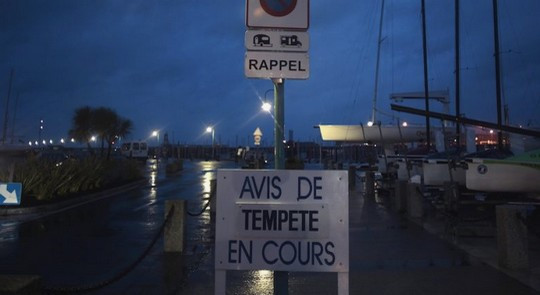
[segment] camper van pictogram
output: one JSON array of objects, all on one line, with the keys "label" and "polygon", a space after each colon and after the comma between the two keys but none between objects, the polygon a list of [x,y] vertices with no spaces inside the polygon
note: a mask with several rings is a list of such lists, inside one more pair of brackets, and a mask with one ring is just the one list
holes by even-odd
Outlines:
[{"label": "camper van pictogram", "polygon": [[298,36],[296,35],[281,35],[280,39],[281,41],[281,46],[286,47],[302,47],[302,43],[298,40]]}]

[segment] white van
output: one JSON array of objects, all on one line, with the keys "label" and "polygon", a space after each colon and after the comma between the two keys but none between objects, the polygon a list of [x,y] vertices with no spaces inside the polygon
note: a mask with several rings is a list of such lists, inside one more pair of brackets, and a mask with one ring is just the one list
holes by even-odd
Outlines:
[{"label": "white van", "polygon": [[144,159],[148,158],[148,146],[146,142],[142,141],[138,141],[134,142],[126,142],[122,144],[121,148],[121,152],[123,156],[131,158]]}]

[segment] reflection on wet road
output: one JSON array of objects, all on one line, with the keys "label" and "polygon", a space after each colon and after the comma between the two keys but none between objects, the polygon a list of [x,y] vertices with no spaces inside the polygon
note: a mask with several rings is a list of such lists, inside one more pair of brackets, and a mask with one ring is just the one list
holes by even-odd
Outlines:
[{"label": "reflection on wet road", "polygon": [[[210,182],[218,168],[234,168],[234,162],[184,162],[184,170],[178,174],[168,177],[165,172],[165,163],[149,160],[144,168],[148,181],[148,185],[69,210],[43,217],[35,217],[26,221],[16,221],[6,218],[0,221],[0,274],[37,274],[42,276],[47,285],[75,285],[103,280],[113,276],[124,267],[131,264],[135,258],[141,254],[164,221],[164,202],[169,199],[181,199],[188,200],[188,210],[196,212],[202,210],[208,196],[205,192],[210,192],[211,186]],[[187,243],[188,251],[195,250],[205,232],[210,229],[210,215],[207,209],[201,217],[188,219],[188,231],[197,234],[189,237]]]}]

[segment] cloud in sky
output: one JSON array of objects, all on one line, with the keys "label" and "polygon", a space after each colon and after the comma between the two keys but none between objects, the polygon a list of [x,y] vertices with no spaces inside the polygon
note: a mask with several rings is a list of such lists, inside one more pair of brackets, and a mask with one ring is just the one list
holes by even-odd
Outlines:
[{"label": "cloud in sky", "polygon": [[[246,79],[243,74],[245,18],[244,1],[177,0],[152,1],[142,0],[117,1],[69,0],[5,0],[0,3],[0,85],[1,110],[5,107],[10,69],[15,69],[11,108],[18,93],[16,134],[29,141],[37,136],[39,118],[46,121],[46,136],[57,138],[67,135],[74,109],[85,105],[110,107],[134,122],[135,128],[132,138],[147,138],[153,129],[161,129],[176,141],[206,143],[210,140],[203,133],[206,125],[216,124],[216,137],[226,144],[246,144],[255,128],[262,127],[264,140],[272,141],[273,119],[260,112],[260,99],[273,86],[269,80]],[[311,1],[310,38],[310,80],[285,82],[285,128],[295,130],[295,136],[303,140],[318,139],[318,133],[312,126],[320,123],[353,124],[366,121],[370,118],[374,89],[375,63],[380,1]],[[539,20],[534,12],[540,11],[540,4],[533,0],[499,0],[505,102],[510,105],[511,123],[538,122],[540,62]],[[388,95],[393,92],[423,91],[420,1],[386,0],[377,107],[390,114]],[[462,1],[462,59],[461,63],[463,111],[469,117],[495,121],[495,93],[491,1]],[[430,89],[449,89],[454,98],[453,0],[427,2]],[[422,118],[395,113],[394,115],[422,122]],[[384,123],[391,117],[380,116]]]}]

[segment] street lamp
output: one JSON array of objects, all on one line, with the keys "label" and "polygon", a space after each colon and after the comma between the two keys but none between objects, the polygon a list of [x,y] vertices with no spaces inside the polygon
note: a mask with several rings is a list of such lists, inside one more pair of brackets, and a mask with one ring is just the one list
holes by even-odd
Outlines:
[{"label": "street lamp", "polygon": [[154,130],[151,135],[152,137],[156,137],[158,146],[159,144],[159,132],[158,130]]},{"label": "street lamp", "polygon": [[271,104],[267,102],[264,102],[261,107],[262,110],[268,113],[272,112],[271,111],[271,107],[272,108]]},{"label": "street lamp", "polygon": [[272,106],[271,103],[268,102],[267,95],[270,92],[274,90],[272,89],[268,89],[265,93],[264,97],[264,101],[261,107],[262,110],[268,113],[272,112],[271,111]]},{"label": "street lamp", "polygon": [[42,119],[40,119],[40,122],[38,136],[38,140],[41,141],[42,133],[44,129],[44,120]]},{"label": "street lamp", "polygon": [[214,127],[210,126],[206,128],[206,132],[209,133],[211,133],[212,141],[212,158],[213,160],[215,156],[214,143],[215,130]]}]

